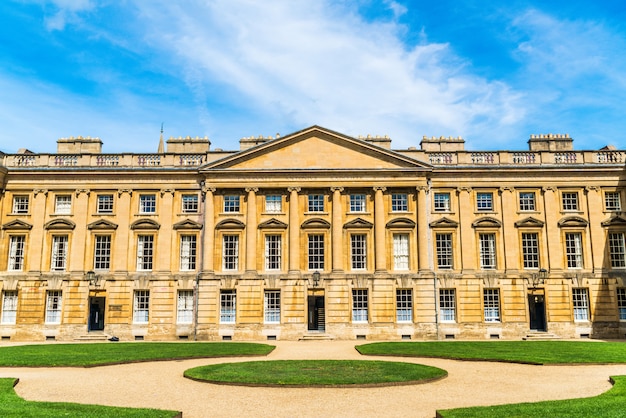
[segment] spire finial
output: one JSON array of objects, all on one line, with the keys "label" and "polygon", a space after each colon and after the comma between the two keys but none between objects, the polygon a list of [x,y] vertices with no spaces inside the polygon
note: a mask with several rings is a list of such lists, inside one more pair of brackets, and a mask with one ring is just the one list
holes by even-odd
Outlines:
[{"label": "spire finial", "polygon": [[160,137],[158,149],[157,153],[160,154],[164,154],[164,149],[163,130],[163,123],[162,121],[160,133]]}]

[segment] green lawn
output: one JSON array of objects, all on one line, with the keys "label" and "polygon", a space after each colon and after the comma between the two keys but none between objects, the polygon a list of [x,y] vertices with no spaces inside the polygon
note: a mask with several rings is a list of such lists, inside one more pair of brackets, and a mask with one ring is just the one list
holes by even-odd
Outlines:
[{"label": "green lawn", "polygon": [[305,386],[311,387],[364,386],[402,384],[425,382],[439,379],[447,376],[447,371],[438,368],[410,363],[377,361],[343,360],[284,360],[282,361],[260,361],[218,364],[198,367],[186,370],[184,374],[187,378],[215,383],[222,383],[239,385],[288,386],[292,387]]},{"label": "green lawn", "polygon": [[42,417],[51,418],[63,417],[82,418],[116,418],[121,417],[130,418],[134,417],[141,418],[170,418],[180,416],[180,412],[152,409],[113,407],[94,405],[88,405],[59,402],[39,402],[27,401],[19,397],[15,392],[13,388],[18,379],[10,378],[0,378],[0,416],[4,418],[38,418]]},{"label": "green lawn", "polygon": [[614,382],[614,387],[604,394],[590,398],[573,399],[562,401],[549,401],[534,403],[523,403],[497,406],[464,408],[436,411],[441,418],[471,418],[532,417],[552,417],[585,418],[592,417],[615,418],[626,416],[626,376],[611,377]]},{"label": "green lawn", "polygon": [[113,343],[50,344],[27,345],[0,347],[0,367],[59,367],[63,366],[76,367],[88,367],[123,363],[198,358],[245,356],[266,356],[276,347],[264,344],[229,342],[204,342],[164,343],[158,342],[124,343]]},{"label": "green lawn", "polygon": [[436,342],[388,342],[365,344],[356,347],[360,354],[367,355],[429,357],[470,360],[495,361],[536,364],[605,364],[626,363],[626,343],[620,342],[550,341],[484,341],[480,342],[452,341],[440,341]]}]

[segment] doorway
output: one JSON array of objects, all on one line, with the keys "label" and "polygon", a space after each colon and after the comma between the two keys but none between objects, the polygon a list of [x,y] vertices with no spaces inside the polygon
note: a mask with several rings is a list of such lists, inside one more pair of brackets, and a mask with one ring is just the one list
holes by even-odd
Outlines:
[{"label": "doorway", "polygon": [[325,331],[325,304],[323,290],[322,293],[318,292],[308,295],[308,331]]},{"label": "doorway", "polygon": [[89,298],[89,316],[88,331],[100,331],[104,330],[105,299],[105,297],[93,296]]},{"label": "doorway", "polygon": [[540,331],[544,332],[547,331],[546,317],[545,302],[545,294],[540,294],[530,293],[528,296],[528,300],[530,323],[530,327],[531,331]]}]

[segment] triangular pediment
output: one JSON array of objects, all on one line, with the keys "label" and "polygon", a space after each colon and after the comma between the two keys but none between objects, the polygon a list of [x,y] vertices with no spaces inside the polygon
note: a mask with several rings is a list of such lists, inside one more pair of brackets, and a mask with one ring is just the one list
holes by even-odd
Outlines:
[{"label": "triangular pediment", "polygon": [[157,230],[160,228],[160,224],[157,222],[151,219],[140,219],[131,224],[130,229],[133,230]]},{"label": "triangular pediment", "polygon": [[444,217],[440,219],[432,222],[428,225],[432,228],[454,228],[458,227],[458,223],[446,217]]},{"label": "triangular pediment", "polygon": [[207,171],[231,169],[242,170],[314,170],[318,169],[323,170],[370,170],[374,169],[385,170],[430,170],[430,165],[410,158],[388,149],[377,146],[364,140],[358,139],[317,126],[308,128],[286,136],[270,140],[254,147],[231,155],[223,159],[211,162],[202,167],[200,171]]},{"label": "triangular pediment", "polygon": [[287,224],[274,218],[270,219],[270,220],[260,223],[258,227],[260,229],[285,229],[289,226]]},{"label": "triangular pediment", "polygon": [[117,229],[118,225],[114,223],[107,220],[101,219],[89,224],[88,227],[89,230],[113,230]]},{"label": "triangular pediment", "polygon": [[558,226],[561,227],[585,227],[588,225],[588,221],[581,217],[577,216],[570,216],[568,217],[562,218],[562,219],[558,221]]},{"label": "triangular pediment", "polygon": [[414,228],[416,224],[414,221],[408,218],[395,218],[397,219],[390,220],[386,225],[387,228]]},{"label": "triangular pediment", "polygon": [[544,222],[535,218],[531,217],[529,217],[516,222],[515,221],[515,225],[516,227],[537,228],[541,228],[544,226]]},{"label": "triangular pediment", "polygon": [[218,229],[243,230],[245,228],[245,224],[241,221],[237,219],[232,218],[228,218],[221,221],[214,228]]},{"label": "triangular pediment", "polygon": [[32,225],[29,224],[21,220],[13,220],[3,225],[2,228],[4,230],[28,230],[32,229]]},{"label": "triangular pediment", "polygon": [[73,230],[76,226],[74,222],[71,221],[66,219],[54,219],[45,224],[44,227],[47,230],[69,230],[67,229]]},{"label": "triangular pediment", "polygon": [[321,218],[312,218],[303,222],[301,226],[302,229],[329,229],[332,225],[327,221]]},{"label": "triangular pediment", "polygon": [[173,225],[173,229],[176,230],[195,230],[202,229],[203,225],[199,223],[189,219],[185,219],[185,220],[179,222]]},{"label": "triangular pediment", "polygon": [[612,217],[602,222],[602,226],[605,227],[626,226],[626,219],[623,218],[619,216],[612,216]]},{"label": "triangular pediment", "polygon": [[498,219],[490,217],[482,217],[473,222],[472,225],[475,228],[497,228],[501,227],[501,223]]},{"label": "triangular pediment", "polygon": [[343,228],[345,229],[358,228],[372,228],[373,224],[361,218],[357,218],[353,220],[344,224]]}]

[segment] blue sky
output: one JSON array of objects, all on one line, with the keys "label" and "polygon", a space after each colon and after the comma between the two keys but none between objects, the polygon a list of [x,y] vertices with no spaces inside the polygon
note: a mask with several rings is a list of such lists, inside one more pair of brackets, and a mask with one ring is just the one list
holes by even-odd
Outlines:
[{"label": "blue sky", "polygon": [[610,144],[626,150],[626,3],[622,1],[514,1],[406,0],[388,1],[274,0],[4,0],[0,2],[0,151],[11,153],[23,147],[38,152],[55,152],[58,138],[82,135],[102,138],[104,152],[156,152],[162,122],[166,136],[209,136],[213,148],[238,149],[240,137],[291,133],[315,124],[350,135],[390,135],[393,148],[418,147],[422,136],[463,136],[468,150],[526,149],[530,134],[569,133],[576,149],[594,150]]}]

